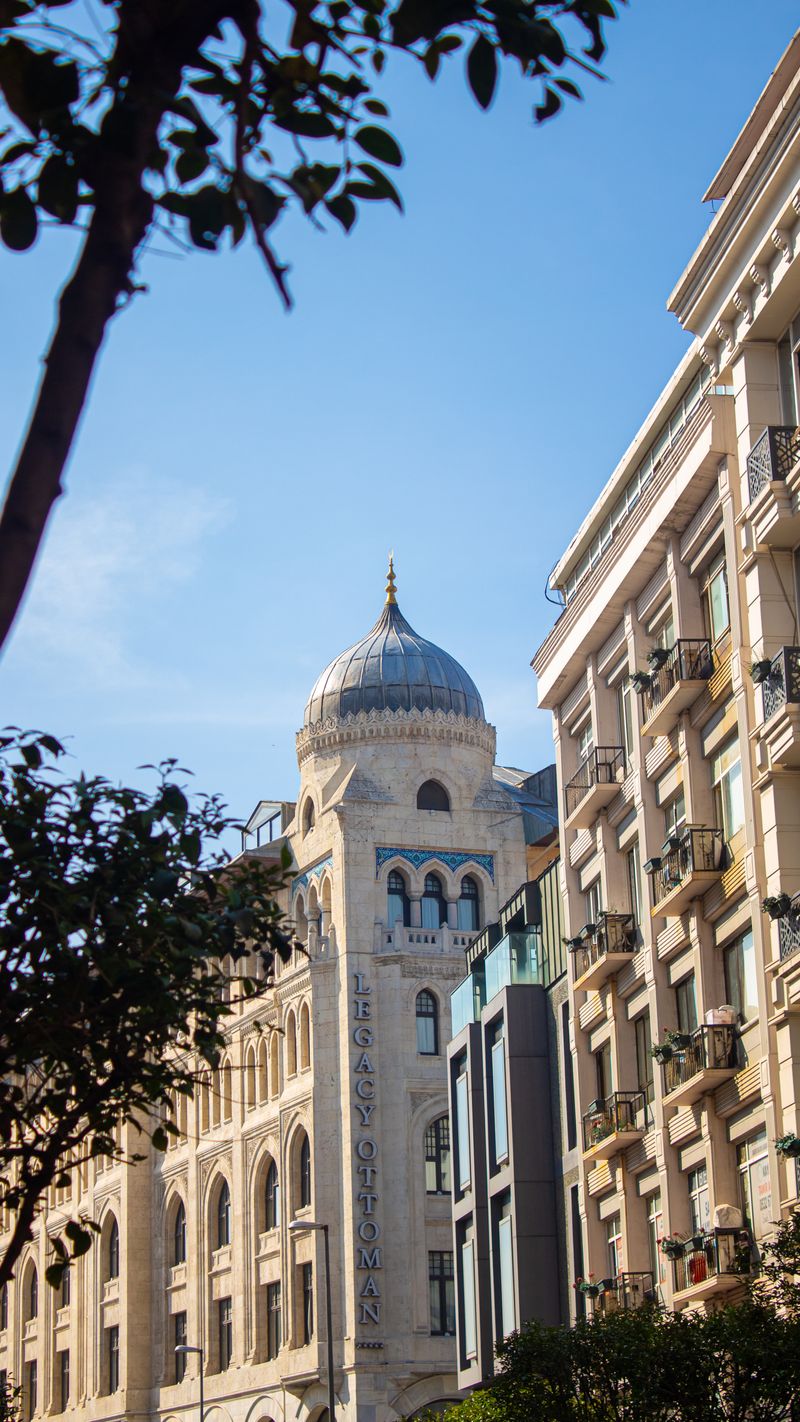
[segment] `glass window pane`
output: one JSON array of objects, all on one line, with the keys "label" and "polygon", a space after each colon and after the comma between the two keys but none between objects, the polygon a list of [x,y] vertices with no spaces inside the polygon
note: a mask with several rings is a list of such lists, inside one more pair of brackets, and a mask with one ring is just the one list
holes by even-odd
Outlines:
[{"label": "glass window pane", "polygon": [[459,1187],[464,1190],[471,1182],[469,1121],[468,1106],[468,1075],[464,1073],[458,1077],[456,1084],[456,1112],[458,1159],[458,1171]]},{"label": "glass window pane", "polygon": [[501,1035],[494,1043],[491,1050],[492,1090],[494,1129],[495,1159],[500,1162],[508,1158],[508,1141],[506,1099],[504,1041]]},{"label": "glass window pane", "polygon": [[512,1223],[511,1215],[507,1215],[498,1222],[498,1258],[500,1277],[500,1291],[502,1336],[506,1337],[516,1328],[516,1316],[514,1294]]},{"label": "glass window pane", "polygon": [[461,1253],[462,1261],[462,1281],[464,1310],[463,1331],[465,1351],[467,1358],[474,1357],[477,1351],[476,1334],[474,1261],[473,1242],[468,1240],[462,1247]]}]

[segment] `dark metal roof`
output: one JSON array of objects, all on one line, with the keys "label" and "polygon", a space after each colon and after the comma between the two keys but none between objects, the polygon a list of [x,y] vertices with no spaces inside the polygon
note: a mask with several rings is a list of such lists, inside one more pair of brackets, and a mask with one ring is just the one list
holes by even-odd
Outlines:
[{"label": "dark metal roof", "polygon": [[443,710],[485,722],[483,703],[474,682],[452,656],[417,634],[403,616],[394,602],[385,605],[377,622],[365,637],[334,659],[317,680],[305,709],[304,724],[308,725],[332,717],[342,717],[372,710]]}]

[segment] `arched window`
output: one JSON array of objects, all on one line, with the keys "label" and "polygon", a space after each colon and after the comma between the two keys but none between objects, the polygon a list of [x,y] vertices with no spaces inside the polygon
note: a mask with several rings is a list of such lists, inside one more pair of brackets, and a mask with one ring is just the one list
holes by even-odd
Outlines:
[{"label": "arched window", "polygon": [[275,1162],[271,1161],[267,1172],[265,1188],[265,1230],[277,1229],[280,1225],[280,1188],[277,1168]]},{"label": "arched window", "polygon": [[5,1331],[8,1326],[8,1285],[4,1284],[0,1290],[0,1331]]},{"label": "arched window", "polygon": [[217,1200],[217,1248],[229,1245],[231,1241],[231,1209],[230,1192],[227,1182],[223,1180]]},{"label": "arched window", "polygon": [[222,1118],[226,1123],[232,1119],[232,1076],[230,1062],[226,1059],[222,1067],[221,1076],[222,1098]]},{"label": "arched window", "polygon": [[258,1100],[260,1104],[268,1099],[269,1091],[268,1050],[266,1041],[262,1039],[259,1044],[258,1051]]},{"label": "arched window", "polygon": [[459,930],[467,932],[476,930],[480,927],[479,918],[479,892],[476,880],[472,876],[466,875],[462,881],[457,910],[457,925]]},{"label": "arched window", "polygon": [[71,1271],[67,1266],[62,1274],[59,1295],[59,1299],[58,1308],[64,1308],[69,1306],[71,1297]]},{"label": "arched window", "polygon": [[447,908],[441,881],[437,874],[431,873],[425,876],[423,897],[421,901],[421,920],[423,928],[437,930],[446,922],[447,914]]},{"label": "arched window", "polygon": [[26,1303],[27,1305],[27,1320],[37,1319],[39,1298],[38,1293],[38,1271],[33,1265],[28,1282]]},{"label": "arched window", "polygon": [[399,920],[405,926],[410,926],[410,908],[406,885],[403,875],[394,869],[389,873],[387,881],[387,927],[391,929]]},{"label": "arched window", "polygon": [[178,1265],[186,1262],[186,1213],[182,1199],[178,1204],[174,1219],[173,1230],[173,1264]]},{"label": "arched window", "polygon": [[294,1076],[297,1071],[297,1056],[296,1023],[294,1012],[290,1011],[287,1016],[285,1025],[287,1072],[287,1076]]},{"label": "arched window", "polygon": [[307,1135],[303,1133],[299,1154],[299,1207],[311,1206],[312,1191],[311,1182],[311,1164],[310,1145]]},{"label": "arched window", "polygon": [[[304,901],[302,895],[299,895],[296,902],[295,909],[295,936],[298,941],[305,944],[308,938],[308,919],[306,914]],[[276,956],[276,963],[279,961]]]},{"label": "arched window", "polygon": [[107,1279],[111,1280],[119,1278],[120,1260],[120,1251],[119,1228],[115,1217],[111,1224],[108,1237],[107,1254]]},{"label": "arched window", "polygon": [[450,1125],[448,1115],[443,1115],[430,1123],[426,1130],[424,1138],[426,1190],[428,1194],[449,1194],[451,1189],[450,1168]]},{"label": "arched window", "polygon": [[424,990],[418,994],[416,1001],[416,1020],[417,1052],[422,1055],[438,1055],[438,1006],[435,998],[430,991]]},{"label": "arched window", "polygon": [[279,1093],[280,1086],[279,1077],[279,1052],[278,1035],[276,1031],[273,1031],[271,1036],[270,1045],[270,1094],[271,1098],[275,1098]]},{"label": "arched window", "polygon": [[300,1017],[300,1070],[307,1070],[310,1066],[310,1016],[308,1004],[304,1003],[301,1008]]},{"label": "arched window", "polygon": [[256,1104],[257,1098],[256,1075],[256,1053],[252,1046],[247,1049],[245,1072],[245,1104],[247,1109],[252,1109]]},{"label": "arched window", "polygon": [[417,794],[417,808],[421,810],[440,811],[449,811],[451,806],[448,794],[444,787],[438,782],[434,780],[427,780],[419,788]]},{"label": "arched window", "polygon": [[305,837],[315,825],[315,810],[313,800],[309,797],[306,801],[303,809],[302,826],[303,837]]}]

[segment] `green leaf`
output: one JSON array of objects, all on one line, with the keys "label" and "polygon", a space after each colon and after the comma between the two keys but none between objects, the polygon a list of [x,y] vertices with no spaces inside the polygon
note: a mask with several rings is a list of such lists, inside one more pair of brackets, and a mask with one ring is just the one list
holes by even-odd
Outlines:
[{"label": "green leaf", "polygon": [[254,210],[257,220],[263,229],[269,228],[276,220],[284,204],[284,199],[274,192],[267,184],[251,180],[248,190],[251,205]]},{"label": "green leaf", "polygon": [[495,92],[497,81],[497,58],[494,46],[482,35],[478,35],[468,54],[467,61],[467,75],[470,87],[477,102],[485,111],[490,106]]},{"label": "green leaf", "polygon": [[79,192],[78,173],[61,155],[52,155],[44,164],[39,174],[38,185],[38,202],[42,208],[60,221],[66,223],[73,222],[77,213]]},{"label": "green leaf", "polygon": [[35,206],[24,188],[18,187],[3,195],[0,201],[0,238],[9,249],[15,251],[24,251],[32,246],[37,236],[38,224]]},{"label": "green leaf", "polygon": [[389,117],[389,110],[386,104],[379,100],[371,98],[365,101],[364,106],[367,111],[373,115]]},{"label": "green leaf", "polygon": [[545,90],[545,97],[544,102],[534,108],[534,115],[536,123],[539,124],[554,116],[559,111],[562,106],[562,101],[555,89],[548,87]]},{"label": "green leaf", "polygon": [[318,139],[334,136],[336,132],[335,128],[330,119],[324,113],[293,110],[287,114],[274,120],[276,126],[297,136]]},{"label": "green leaf", "polygon": [[399,211],[403,212],[403,205],[400,195],[388,177],[383,171],[368,163],[362,163],[357,166],[373,183],[381,197],[392,201]]},{"label": "green leaf", "polygon": [[169,1141],[167,1133],[162,1126],[158,1126],[153,1130],[151,1139],[154,1149],[160,1152],[165,1152],[168,1148]]},{"label": "green leaf", "polygon": [[402,166],[404,160],[401,149],[392,135],[378,126],[368,125],[357,130],[354,135],[355,141],[363,151],[380,161],[396,167]]},{"label": "green leaf", "polygon": [[175,162],[175,169],[176,175],[181,183],[188,183],[200,177],[206,170],[208,166],[208,160],[207,153],[202,149],[182,151]]},{"label": "green leaf", "polygon": [[350,231],[356,221],[357,213],[356,207],[352,200],[344,194],[340,194],[325,203],[326,208],[341,225],[346,232]]},{"label": "green leaf", "polygon": [[436,77],[438,72],[440,61],[440,54],[436,44],[431,44],[426,51],[423,60],[424,66],[429,77],[433,81]]}]

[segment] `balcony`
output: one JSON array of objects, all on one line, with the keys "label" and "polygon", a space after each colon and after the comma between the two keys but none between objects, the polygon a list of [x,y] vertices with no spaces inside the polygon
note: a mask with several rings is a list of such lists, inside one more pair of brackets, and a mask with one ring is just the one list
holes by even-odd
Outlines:
[{"label": "balcony", "polygon": [[593,1307],[595,1313],[609,1314],[624,1309],[634,1309],[657,1300],[652,1271],[645,1272],[624,1272],[613,1278],[604,1279],[599,1282],[599,1294],[595,1297]]},{"label": "balcony", "polygon": [[666,653],[661,665],[655,667],[645,682],[641,692],[642,720],[642,734],[651,737],[658,737],[669,733],[677,724],[680,714],[692,704],[714,671],[714,659],[710,641],[703,639],[679,639]]},{"label": "balcony", "polygon": [[646,1103],[642,1092],[615,1092],[604,1100],[595,1101],[583,1118],[583,1155],[585,1160],[608,1159],[640,1139],[645,1131]]},{"label": "balcony", "polygon": [[526,930],[507,933],[487,956],[484,962],[486,1002],[490,1002],[494,996],[505,987],[518,984],[537,984],[541,982],[540,959],[541,937],[537,931]]},{"label": "balcony", "polygon": [[705,893],[709,887],[719,879],[724,869],[725,847],[721,830],[685,825],[666,841],[661,856],[651,859],[645,867],[653,879],[654,903],[651,913],[652,918],[667,918],[680,916],[691,902]]},{"label": "balcony", "polygon": [[629,914],[620,914],[602,911],[596,923],[585,925],[580,937],[570,942],[574,968],[574,988],[589,991],[595,989],[631,960],[636,950],[633,916]]},{"label": "balcony", "polygon": [[780,548],[794,548],[800,539],[800,432],[797,428],[772,426],[764,430],[747,459],[747,475],[751,521],[756,544]]},{"label": "balcony", "polygon": [[614,799],[619,790],[625,771],[625,754],[620,746],[594,747],[565,787],[565,829],[587,827],[594,823],[600,810]]},{"label": "balcony", "polygon": [[781,962],[791,957],[800,950],[800,893],[792,898],[790,910],[778,921],[779,943],[779,954]]},{"label": "balcony", "polygon": [[682,1253],[672,1255],[674,1304],[687,1303],[724,1293],[737,1288],[754,1272],[752,1242],[749,1229],[718,1229],[709,1234],[697,1235],[686,1241]]},{"label": "balcony", "polygon": [[769,750],[771,765],[785,768],[800,768],[800,646],[784,646],[771,662],[770,668],[762,682],[763,734]]},{"label": "balcony", "polygon": [[451,1033],[454,1039],[468,1024],[480,1021],[481,1011],[486,1001],[484,972],[475,970],[451,993]]},{"label": "balcony", "polygon": [[660,1048],[662,1054],[669,1053],[666,1060],[661,1056],[664,1105],[689,1105],[734,1075],[737,1069],[736,1031],[732,1025],[713,1025],[705,1024],[686,1037]]}]

